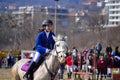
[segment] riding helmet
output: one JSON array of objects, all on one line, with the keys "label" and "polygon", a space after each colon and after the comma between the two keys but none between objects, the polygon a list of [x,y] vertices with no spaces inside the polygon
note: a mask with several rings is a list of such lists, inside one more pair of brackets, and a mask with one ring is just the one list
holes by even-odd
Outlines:
[{"label": "riding helmet", "polygon": [[46,26],[50,24],[53,25],[53,24],[52,20],[48,19],[46,21],[45,19],[42,23],[42,26]]}]

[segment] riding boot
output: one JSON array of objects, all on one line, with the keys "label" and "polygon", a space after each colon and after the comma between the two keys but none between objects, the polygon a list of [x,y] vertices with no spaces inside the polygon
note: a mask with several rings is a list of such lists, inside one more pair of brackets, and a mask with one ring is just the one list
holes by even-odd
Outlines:
[{"label": "riding boot", "polygon": [[33,61],[32,60],[28,68],[28,69],[23,77],[23,79],[24,79],[28,80],[30,76],[30,73],[33,73],[33,70],[36,63]]},{"label": "riding boot", "polygon": [[69,80],[69,73],[67,73],[68,78]]},{"label": "riding boot", "polygon": [[71,80],[71,78],[72,72],[70,72],[69,76]]}]

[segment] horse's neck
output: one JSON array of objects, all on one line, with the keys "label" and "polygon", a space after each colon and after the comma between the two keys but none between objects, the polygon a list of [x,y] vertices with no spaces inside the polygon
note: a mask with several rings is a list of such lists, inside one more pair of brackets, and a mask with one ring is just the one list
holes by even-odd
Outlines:
[{"label": "horse's neck", "polygon": [[58,68],[59,64],[59,62],[57,58],[58,57],[51,54],[50,55],[49,59],[46,60],[46,62],[49,70],[50,68],[51,72],[53,70],[54,71]]}]

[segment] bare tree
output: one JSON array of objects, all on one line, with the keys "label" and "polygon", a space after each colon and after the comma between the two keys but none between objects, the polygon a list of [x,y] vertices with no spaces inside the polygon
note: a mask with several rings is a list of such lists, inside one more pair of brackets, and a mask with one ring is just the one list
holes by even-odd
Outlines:
[{"label": "bare tree", "polygon": [[13,43],[14,36],[13,35],[14,33],[12,29],[14,29],[12,28],[16,26],[16,24],[14,22],[12,17],[11,14],[4,14],[0,16],[0,45],[1,43],[0,48],[2,48],[4,46],[8,45],[6,44],[12,45]]},{"label": "bare tree", "polygon": [[91,13],[93,14],[89,14],[88,20],[89,24],[88,27],[89,25],[88,29],[92,30],[93,33],[96,32],[100,33],[99,34],[100,41],[102,41],[102,37],[103,27],[106,23],[105,19],[106,21],[105,16],[106,15],[102,15],[95,13]]}]

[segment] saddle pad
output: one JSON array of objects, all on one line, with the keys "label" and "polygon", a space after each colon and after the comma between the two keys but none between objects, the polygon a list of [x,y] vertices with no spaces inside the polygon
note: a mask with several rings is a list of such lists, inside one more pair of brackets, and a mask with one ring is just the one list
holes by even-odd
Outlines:
[{"label": "saddle pad", "polygon": [[[42,64],[45,59],[45,57],[41,57],[41,58],[38,62],[34,67],[34,70],[32,71],[36,71],[41,64]],[[30,64],[32,60],[27,61],[25,64],[22,65],[21,70],[26,71],[28,70],[29,64]]]},{"label": "saddle pad", "polygon": [[27,61],[26,63],[22,65],[21,70],[26,71],[28,70],[28,67],[30,63],[30,61]]}]

